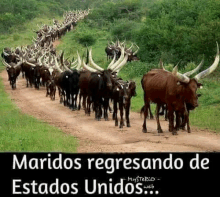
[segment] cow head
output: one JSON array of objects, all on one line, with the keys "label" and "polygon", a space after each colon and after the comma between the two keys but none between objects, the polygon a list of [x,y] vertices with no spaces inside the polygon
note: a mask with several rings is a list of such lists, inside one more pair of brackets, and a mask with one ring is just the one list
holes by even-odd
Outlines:
[{"label": "cow head", "polygon": [[103,78],[103,80],[108,90],[111,91],[113,86],[112,83],[111,72],[108,70],[104,70],[104,72],[103,70],[101,74]]},{"label": "cow head", "polygon": [[185,75],[181,74],[177,72],[177,66],[174,68],[173,73],[175,75],[179,78],[179,82],[178,80],[177,85],[182,85],[184,89],[184,96],[186,100],[185,100],[187,104],[191,105],[191,108],[194,108],[198,106],[198,96],[196,92],[198,88],[202,88],[202,84],[198,82],[200,79],[205,77],[210,74],[217,68],[219,61],[219,47],[217,42],[217,53],[214,62],[210,67],[196,75],[193,79],[191,79]]}]

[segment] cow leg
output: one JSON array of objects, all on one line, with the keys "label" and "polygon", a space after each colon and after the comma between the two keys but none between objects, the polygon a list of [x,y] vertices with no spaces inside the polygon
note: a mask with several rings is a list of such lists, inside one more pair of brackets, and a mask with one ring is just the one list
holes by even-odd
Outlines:
[{"label": "cow leg", "polygon": [[119,103],[120,117],[120,124],[119,128],[123,128],[124,123],[123,116],[123,101],[122,101],[120,102]]},{"label": "cow leg", "polygon": [[115,99],[113,102],[114,111],[113,114],[113,120],[115,120],[115,126],[118,126],[118,122],[117,113],[117,102]]},{"label": "cow leg", "polygon": [[154,119],[154,117],[151,111],[151,108],[149,103],[149,107],[146,109],[149,109],[150,117],[150,119]]},{"label": "cow leg", "polygon": [[191,133],[191,130],[189,124],[189,111],[186,107],[185,105],[184,118],[184,128],[186,123],[187,125],[187,129],[188,133]]},{"label": "cow leg", "polygon": [[126,106],[125,110],[126,116],[127,127],[130,127],[130,121],[129,116],[130,108],[130,104],[129,102]]},{"label": "cow leg", "polygon": [[53,100],[55,100],[56,88],[57,87],[54,87],[53,94]]},{"label": "cow leg", "polygon": [[81,100],[82,94],[80,92],[79,96],[78,109],[79,111],[81,108]]},{"label": "cow leg", "polygon": [[187,116],[186,114],[186,118],[187,128],[188,133],[191,133],[191,131],[189,123],[189,111]]},{"label": "cow leg", "polygon": [[28,79],[26,77],[26,87],[28,87]]},{"label": "cow leg", "polygon": [[[90,99],[92,99],[89,95],[87,98],[87,106],[85,106],[85,114],[88,114],[90,117],[90,115],[91,109],[90,111],[92,100]],[[85,99],[86,101],[86,98]]]},{"label": "cow leg", "polygon": [[110,99],[106,98],[104,100],[104,118],[107,122],[108,120],[108,112],[109,104],[109,100]]},{"label": "cow leg", "polygon": [[74,101],[74,108],[76,111],[77,107],[77,102],[78,94],[75,94]]},{"label": "cow leg", "polygon": [[[91,101],[90,96],[87,97],[84,93],[83,98],[83,107],[85,111],[85,114],[89,114],[90,116],[90,106],[91,104],[90,101],[91,103],[90,99]],[[88,109],[88,105],[89,107],[89,112]],[[86,105],[87,102],[87,107]]]},{"label": "cow leg", "polygon": [[163,133],[163,129],[162,131],[159,119],[159,111],[161,107],[160,103],[159,105],[158,103],[156,106],[156,117],[157,125],[157,129],[158,133]]},{"label": "cow leg", "polygon": [[169,125],[169,131],[172,132],[173,135],[177,135],[177,133],[175,129],[174,128],[174,112],[171,106],[170,108],[168,105],[168,111]]},{"label": "cow leg", "polygon": [[165,105],[165,121],[169,120],[168,119],[168,114],[167,105]]},{"label": "cow leg", "polygon": [[146,122],[146,120],[148,116],[148,109],[150,109],[150,104],[145,97],[147,96],[144,94],[144,99],[145,105],[143,109],[144,109],[144,119],[142,132],[147,133]]},{"label": "cow leg", "polygon": [[174,129],[177,131],[180,129],[180,124],[182,117],[180,112],[179,111],[175,111],[176,117],[176,125]]}]

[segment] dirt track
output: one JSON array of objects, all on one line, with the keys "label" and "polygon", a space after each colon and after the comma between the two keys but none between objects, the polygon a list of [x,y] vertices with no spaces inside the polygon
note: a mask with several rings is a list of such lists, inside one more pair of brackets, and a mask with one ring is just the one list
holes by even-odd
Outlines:
[{"label": "dirt track", "polygon": [[46,92],[44,87],[40,87],[40,91],[33,88],[26,88],[26,81],[19,76],[17,83],[17,89],[12,91],[7,80],[7,74],[5,70],[1,74],[6,91],[10,96],[12,101],[15,102],[22,112],[33,116],[59,128],[63,131],[77,137],[79,140],[80,144],[78,148],[78,152],[147,152],[156,151],[169,152],[208,151],[220,151],[220,135],[212,132],[202,130],[192,127],[192,133],[189,134],[184,131],[179,131],[177,136],[173,136],[167,129],[168,127],[166,121],[161,120],[161,125],[164,131],[164,134],[158,134],[156,130],[156,120],[147,120],[148,133],[142,133],[142,128],[143,120],[138,113],[133,112],[130,114],[131,128],[124,127],[122,130],[114,126],[114,122],[111,118],[112,113],[110,116],[110,121],[103,121],[105,120],[98,121],[94,120],[94,113],[89,117],[84,114],[84,111],[72,111],[59,103],[58,96],[56,94],[56,100],[52,101],[47,97],[45,97]]}]

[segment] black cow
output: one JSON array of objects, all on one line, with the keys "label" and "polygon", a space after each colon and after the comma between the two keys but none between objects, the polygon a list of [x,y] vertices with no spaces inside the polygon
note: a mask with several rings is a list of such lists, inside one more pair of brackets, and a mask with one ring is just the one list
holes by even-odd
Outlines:
[{"label": "black cow", "polygon": [[104,116],[105,120],[108,120],[108,116],[107,112],[109,105],[109,99],[111,95],[113,85],[112,82],[112,76],[110,71],[109,70],[105,70],[99,73],[92,73],[91,76],[88,87],[90,100],[89,99],[90,102],[88,104],[88,113],[90,113],[90,106],[92,101],[94,105],[95,115],[95,119],[100,120],[102,115],[102,106],[103,104],[104,112]]},{"label": "black cow", "polygon": [[1,55],[3,59],[4,59],[6,63],[11,63],[12,62],[16,64],[20,61],[19,60],[18,55],[12,53],[10,49],[8,48],[4,48],[2,54]]},{"label": "black cow", "polygon": [[20,73],[21,69],[21,63],[19,63],[16,65],[15,63],[11,63],[7,64],[4,60],[3,63],[6,67],[7,72],[8,74],[8,78],[10,82],[10,84],[13,90],[16,89],[16,80]]},{"label": "black cow", "polygon": [[70,95],[72,103],[68,106],[73,110],[76,110],[77,108],[77,99],[79,91],[79,77],[80,75],[78,71],[77,70],[73,70],[73,72],[69,77],[69,87]]},{"label": "black cow", "polygon": [[41,76],[41,66],[37,65],[34,67],[34,73],[33,78],[34,84],[36,89],[39,89]]}]

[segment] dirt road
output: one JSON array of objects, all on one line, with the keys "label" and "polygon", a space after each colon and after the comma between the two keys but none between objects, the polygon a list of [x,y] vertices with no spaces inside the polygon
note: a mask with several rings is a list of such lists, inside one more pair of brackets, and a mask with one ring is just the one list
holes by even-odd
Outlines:
[{"label": "dirt road", "polygon": [[168,127],[166,121],[161,120],[161,125],[164,131],[164,134],[158,134],[156,130],[156,120],[147,120],[148,133],[142,133],[142,128],[143,120],[138,113],[132,112],[130,116],[131,126],[130,128],[124,127],[122,130],[114,126],[114,122],[110,116],[110,121],[103,121],[105,120],[98,121],[94,120],[94,113],[90,116],[86,116],[83,110],[79,111],[72,111],[66,107],[59,103],[58,95],[56,95],[56,100],[52,101],[47,97],[45,97],[46,91],[44,87],[40,87],[40,91],[33,88],[26,88],[26,81],[20,77],[17,82],[17,89],[12,91],[7,80],[7,74],[5,70],[1,74],[6,91],[10,96],[11,100],[20,108],[22,112],[33,116],[59,128],[64,132],[68,133],[78,138],[80,143],[78,148],[78,152],[149,152],[153,151],[162,152],[168,152],[215,151],[220,151],[220,135],[213,132],[202,130],[192,127],[192,133],[189,134],[184,131],[179,131],[177,136],[173,136],[167,129]]}]

